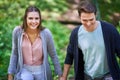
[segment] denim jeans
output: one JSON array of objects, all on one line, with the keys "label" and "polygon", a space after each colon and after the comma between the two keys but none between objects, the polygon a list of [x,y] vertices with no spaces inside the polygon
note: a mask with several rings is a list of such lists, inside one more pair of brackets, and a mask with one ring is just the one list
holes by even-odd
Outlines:
[{"label": "denim jeans", "polygon": [[110,74],[108,73],[100,77],[95,77],[97,78],[92,79],[92,77],[88,76],[90,75],[85,74],[85,80],[113,80]]},{"label": "denim jeans", "polygon": [[24,66],[21,73],[21,79],[24,80],[45,80],[44,69],[43,65],[37,66],[32,66],[24,65]]}]

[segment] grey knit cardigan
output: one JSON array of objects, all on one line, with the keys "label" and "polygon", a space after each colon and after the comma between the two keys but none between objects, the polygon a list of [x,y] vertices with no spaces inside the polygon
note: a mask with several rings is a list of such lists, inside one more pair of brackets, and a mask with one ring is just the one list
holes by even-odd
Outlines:
[{"label": "grey knit cardigan", "polygon": [[[52,80],[52,75],[50,67],[48,60],[48,55],[50,56],[54,65],[55,73],[58,75],[62,75],[61,67],[60,66],[56,52],[54,45],[54,43],[51,32],[50,33],[49,29],[46,28],[44,29],[40,32],[40,36],[42,40],[42,46],[44,57],[43,62],[46,78],[46,80]],[[12,40],[12,51],[10,59],[10,61],[8,69],[8,74],[14,74],[14,80],[21,80],[20,78],[20,74],[23,64],[22,49],[21,50],[22,39],[23,35],[22,34],[24,31],[21,27],[17,26],[19,27],[15,27],[14,31],[13,29]]]}]

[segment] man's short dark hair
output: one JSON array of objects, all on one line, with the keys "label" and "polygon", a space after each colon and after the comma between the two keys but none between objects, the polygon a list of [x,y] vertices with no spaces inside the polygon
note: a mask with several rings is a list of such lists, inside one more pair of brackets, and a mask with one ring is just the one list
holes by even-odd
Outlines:
[{"label": "man's short dark hair", "polygon": [[83,2],[82,0],[78,6],[78,12],[79,16],[80,16],[82,12],[89,13],[95,13],[96,16],[97,9],[96,6],[89,1],[85,0]]}]

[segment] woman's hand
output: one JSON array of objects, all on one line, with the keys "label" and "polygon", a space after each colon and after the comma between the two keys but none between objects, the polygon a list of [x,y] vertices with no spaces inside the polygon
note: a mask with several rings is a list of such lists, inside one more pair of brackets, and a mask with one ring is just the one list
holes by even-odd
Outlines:
[{"label": "woman's hand", "polygon": [[13,80],[13,75],[12,74],[8,74],[8,80]]}]

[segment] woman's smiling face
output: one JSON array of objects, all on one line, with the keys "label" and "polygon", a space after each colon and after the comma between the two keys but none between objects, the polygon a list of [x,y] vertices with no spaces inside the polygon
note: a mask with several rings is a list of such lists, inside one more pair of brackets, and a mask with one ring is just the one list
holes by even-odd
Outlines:
[{"label": "woman's smiling face", "polygon": [[28,12],[27,15],[27,19],[26,17],[27,23],[27,28],[32,29],[37,29],[37,28],[40,24],[40,17],[38,12],[33,12],[35,11],[31,12]]}]

